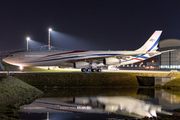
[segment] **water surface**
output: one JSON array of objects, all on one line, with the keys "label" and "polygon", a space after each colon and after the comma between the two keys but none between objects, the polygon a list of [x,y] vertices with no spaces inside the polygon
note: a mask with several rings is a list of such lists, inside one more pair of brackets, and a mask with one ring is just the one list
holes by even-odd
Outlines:
[{"label": "water surface", "polygon": [[164,90],[158,90],[146,88],[81,88],[77,88],[71,89],[68,88],[64,89],[43,89],[45,93],[43,97],[36,100],[31,104],[22,106],[19,112],[20,119],[32,120],[33,119],[39,120],[44,119],[56,120],[58,119],[65,120],[69,120],[76,119],[81,120],[85,119],[87,120],[98,119],[96,120],[103,119],[107,120],[116,119],[126,119],[124,118],[131,119],[142,118],[146,116],[150,117],[163,115],[164,114],[172,114],[174,109],[180,108],[180,96],[177,94],[171,93]]}]

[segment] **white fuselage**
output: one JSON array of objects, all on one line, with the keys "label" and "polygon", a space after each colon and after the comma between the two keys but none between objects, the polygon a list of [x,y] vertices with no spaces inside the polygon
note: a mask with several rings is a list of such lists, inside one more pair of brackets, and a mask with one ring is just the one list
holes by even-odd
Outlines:
[{"label": "white fuselage", "polygon": [[[24,52],[19,52],[11,54],[7,57],[2,60],[4,61],[11,64],[19,66],[58,66],[71,67],[73,66],[73,62],[71,61],[84,61],[87,59],[95,58],[96,59],[100,59],[117,56],[120,56],[127,55],[125,56],[132,55],[127,58],[121,61],[122,62],[117,65],[120,65],[129,64],[141,61],[146,59],[150,57],[149,54],[145,54],[140,56],[137,56],[137,54],[142,54],[142,53],[135,51],[28,51]],[[131,56],[134,54],[136,56]]]}]

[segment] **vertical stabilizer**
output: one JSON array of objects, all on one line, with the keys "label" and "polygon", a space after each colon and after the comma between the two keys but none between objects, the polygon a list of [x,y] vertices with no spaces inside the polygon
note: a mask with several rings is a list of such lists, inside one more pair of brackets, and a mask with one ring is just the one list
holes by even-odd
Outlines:
[{"label": "vertical stabilizer", "polygon": [[161,35],[162,31],[155,31],[147,41],[142,47],[136,50],[136,51],[143,52],[143,53],[146,52],[147,53],[152,51],[156,51],[158,49],[157,46]]}]

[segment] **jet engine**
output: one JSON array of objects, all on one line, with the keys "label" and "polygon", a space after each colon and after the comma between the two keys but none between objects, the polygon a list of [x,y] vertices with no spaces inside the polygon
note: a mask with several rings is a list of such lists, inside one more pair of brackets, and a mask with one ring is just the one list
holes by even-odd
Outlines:
[{"label": "jet engine", "polygon": [[74,68],[88,68],[90,64],[90,63],[82,61],[78,62],[74,62]]},{"label": "jet engine", "polygon": [[104,58],[103,61],[104,64],[107,65],[111,65],[120,64],[121,63],[121,59],[113,58]]},{"label": "jet engine", "polygon": [[116,112],[119,108],[119,106],[117,105],[112,105],[106,104],[104,110],[110,112]]},{"label": "jet engine", "polygon": [[90,104],[90,99],[87,97],[76,97],[78,98],[74,98],[73,101],[75,104],[85,105],[86,104]]}]

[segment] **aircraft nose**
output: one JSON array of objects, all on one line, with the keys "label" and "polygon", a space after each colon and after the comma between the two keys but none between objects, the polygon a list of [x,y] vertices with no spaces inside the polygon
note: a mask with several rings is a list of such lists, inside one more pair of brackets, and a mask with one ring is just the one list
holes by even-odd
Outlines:
[{"label": "aircraft nose", "polygon": [[7,57],[1,59],[1,60],[6,62],[6,58]]},{"label": "aircraft nose", "polygon": [[6,57],[2,58],[2,61],[7,62],[9,58],[8,55]]}]

